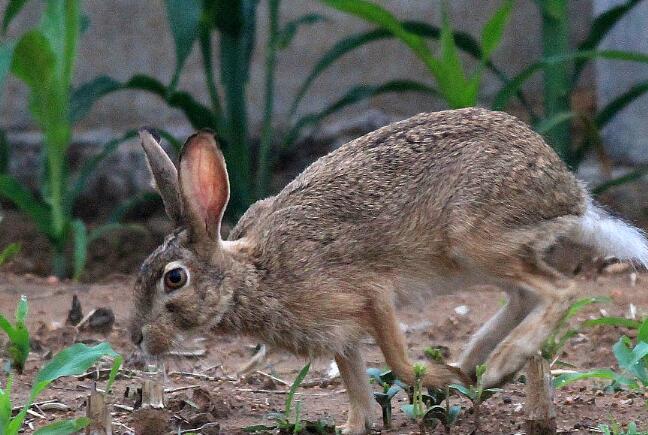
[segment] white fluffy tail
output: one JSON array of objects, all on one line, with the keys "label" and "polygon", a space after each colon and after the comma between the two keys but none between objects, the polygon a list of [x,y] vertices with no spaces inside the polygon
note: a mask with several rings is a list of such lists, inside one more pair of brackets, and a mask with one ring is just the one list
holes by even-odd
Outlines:
[{"label": "white fluffy tail", "polygon": [[648,241],[643,232],[620,219],[613,217],[589,200],[585,214],[581,218],[571,237],[574,241],[594,249],[604,256],[612,256],[622,260],[633,260],[648,268]]}]

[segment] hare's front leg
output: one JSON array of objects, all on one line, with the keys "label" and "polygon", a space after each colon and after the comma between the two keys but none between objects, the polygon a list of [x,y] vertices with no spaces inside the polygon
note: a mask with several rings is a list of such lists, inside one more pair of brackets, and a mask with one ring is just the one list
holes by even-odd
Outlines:
[{"label": "hare's front leg", "polygon": [[373,401],[367,376],[365,364],[358,348],[349,349],[344,355],[336,355],[335,360],[340,371],[341,376],[346,386],[347,391],[350,403],[347,422],[342,429],[342,434],[365,434],[370,429],[372,420],[371,414]]}]

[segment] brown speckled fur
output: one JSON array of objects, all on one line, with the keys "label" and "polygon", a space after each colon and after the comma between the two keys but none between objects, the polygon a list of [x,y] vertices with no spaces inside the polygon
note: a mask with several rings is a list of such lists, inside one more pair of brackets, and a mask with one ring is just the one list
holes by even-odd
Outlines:
[{"label": "brown speckled fur", "polygon": [[[509,294],[509,303],[473,337],[458,365],[471,376],[476,364],[487,362],[486,385],[499,384],[515,372],[538,348],[569,305],[572,283],[542,262],[542,254],[557,238],[571,230],[585,210],[587,193],[543,139],[511,115],[475,108],[422,114],[385,127],[350,142],[312,164],[278,194],[253,205],[234,228],[227,241],[206,238],[204,228],[196,228],[195,215],[146,260],[136,286],[136,307],[132,328],[134,340],[151,353],[165,353],[179,335],[196,330],[247,334],[274,346],[307,357],[334,356],[348,389],[351,407],[345,433],[363,433],[372,418],[371,401],[357,342],[368,333],[375,337],[394,373],[407,382],[414,380],[404,338],[395,316],[395,300],[423,294],[448,292],[478,284],[499,284]],[[166,295],[159,284],[166,264],[178,260],[191,274],[190,284]],[[453,366],[429,366],[424,383],[430,386],[465,381],[465,375]],[[189,187],[177,185],[164,190],[178,193],[165,198],[165,205],[179,202],[174,209],[194,209]],[[183,153],[198,147],[220,156],[212,137],[202,132],[188,140]],[[154,173],[173,172],[173,168],[151,165]]]}]

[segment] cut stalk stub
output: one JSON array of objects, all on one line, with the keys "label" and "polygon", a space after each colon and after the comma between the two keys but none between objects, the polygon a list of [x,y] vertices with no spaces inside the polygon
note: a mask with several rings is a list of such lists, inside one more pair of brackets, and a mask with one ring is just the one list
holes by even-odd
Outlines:
[{"label": "cut stalk stub", "polygon": [[112,422],[111,417],[105,397],[105,394],[96,390],[96,383],[87,399],[87,403],[86,416],[91,420],[90,424],[86,427],[85,435],[112,435]]},{"label": "cut stalk stub", "polygon": [[554,404],[554,393],[551,374],[548,362],[539,355],[534,355],[529,359],[526,374],[526,384],[525,388],[526,396],[526,411],[527,415],[526,426],[526,435],[549,435],[557,433],[556,412]]}]

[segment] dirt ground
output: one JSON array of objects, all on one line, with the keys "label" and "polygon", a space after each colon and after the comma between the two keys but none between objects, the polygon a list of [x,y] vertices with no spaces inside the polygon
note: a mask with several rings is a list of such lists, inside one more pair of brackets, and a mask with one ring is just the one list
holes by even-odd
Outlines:
[{"label": "dirt ground", "polygon": [[[36,344],[23,375],[16,376],[14,383],[14,404],[21,404],[28,393],[33,376],[51,354],[75,341],[91,342],[105,339],[126,358],[124,375],[118,378],[110,399],[114,404],[113,422],[117,433],[130,433],[136,424],[128,407],[133,407],[134,399],[125,397],[125,390],[141,385],[141,369],[125,329],[130,309],[131,276],[111,276],[95,284],[62,283],[35,276],[4,273],[0,278],[0,310],[4,313],[12,313],[21,294],[26,294],[30,302],[29,327]],[[221,337],[196,343],[207,351],[202,358],[189,357],[167,360],[165,386],[172,391],[166,394],[169,422],[165,433],[177,433],[178,429],[197,428],[210,421],[219,422],[221,434],[241,433],[244,426],[268,422],[264,417],[268,412],[282,410],[287,388],[282,381],[291,383],[305,362],[282,352],[271,352],[260,370],[278,379],[256,372],[241,378],[233,375],[252,354],[255,343],[251,338]],[[412,358],[424,360],[423,349],[429,346],[448,346],[451,357],[456,357],[472,332],[498,309],[504,295],[494,291],[472,291],[449,296],[430,298],[427,303],[404,308],[401,312],[401,321],[406,329]],[[635,421],[646,431],[648,420],[647,398],[631,392],[606,393],[597,382],[584,381],[559,390],[556,395],[559,431],[563,433],[588,433],[600,423],[615,421],[622,423]],[[611,315],[627,315],[631,304],[636,307],[636,316],[648,315],[648,274],[640,274],[633,286],[629,270],[614,274],[603,274],[594,279],[582,277],[579,281],[584,295],[609,295],[614,302],[587,308],[574,319],[574,323],[600,315],[602,310]],[[328,379],[329,360],[315,361],[297,397],[302,401],[304,418],[311,420],[324,419],[340,424],[345,421],[348,401],[339,378]],[[482,405],[481,433],[513,434],[523,432],[525,398],[522,383],[510,384]],[[570,340],[561,359],[579,368],[615,367],[611,347],[625,330],[600,327],[586,331]],[[85,414],[85,399],[95,380],[67,378],[56,382],[42,394],[38,401],[54,399],[68,406],[71,411],[34,410],[42,416],[29,415],[29,426],[35,428],[55,420]],[[74,293],[78,296],[85,313],[97,307],[111,307],[117,319],[113,330],[107,334],[93,333],[64,325]],[[379,406],[375,406],[376,433],[418,433],[416,426],[407,419],[400,408],[408,399],[400,392],[394,405],[393,430],[382,430]],[[470,402],[455,398],[464,410],[453,433],[468,434],[475,430]],[[367,339],[364,351],[369,367],[385,367],[377,345]],[[102,388],[106,381],[97,381],[98,388]]]}]

